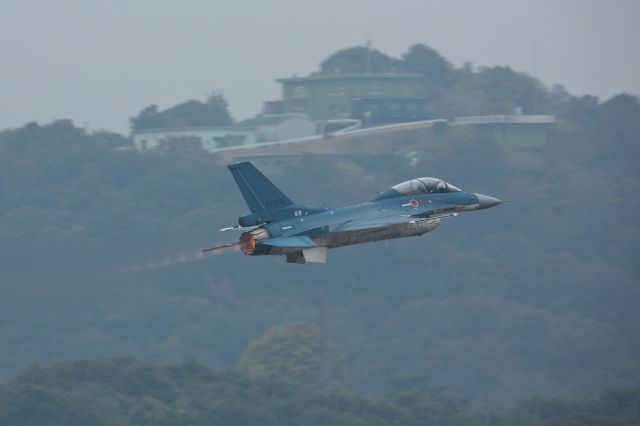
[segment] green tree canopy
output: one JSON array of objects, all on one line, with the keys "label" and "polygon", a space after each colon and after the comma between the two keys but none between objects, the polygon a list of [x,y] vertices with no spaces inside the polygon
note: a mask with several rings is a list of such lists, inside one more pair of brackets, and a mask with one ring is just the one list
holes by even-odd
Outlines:
[{"label": "green tree canopy", "polygon": [[401,62],[391,57],[376,49],[364,46],[353,47],[337,51],[324,60],[320,65],[321,73],[363,73],[367,72],[382,73],[396,71],[400,68]]},{"label": "green tree canopy", "polygon": [[191,361],[175,364],[160,366],[130,358],[109,358],[105,359],[68,361],[47,367],[36,367],[9,382],[0,385],[0,426],[118,426],[125,425],[148,426],[199,426],[218,425],[241,426],[249,425],[278,426],[282,425],[323,426],[335,425],[348,426],[440,425],[451,426],[628,426],[640,423],[640,391],[632,389],[607,390],[600,398],[582,401],[537,398],[513,405],[475,404],[450,397],[443,392],[410,385],[398,387],[384,399],[371,399],[344,392],[322,393],[307,386],[280,380],[274,377],[250,378],[232,371],[215,371]]},{"label": "green tree canopy", "polygon": [[266,331],[261,338],[250,343],[243,353],[238,363],[238,369],[249,376],[256,377],[270,376],[284,378],[293,382],[319,388],[326,386],[345,388],[347,384],[343,362],[342,355],[334,344],[330,342],[325,342],[319,329],[314,325],[301,322],[293,322],[273,327]]},{"label": "green tree canopy", "polygon": [[213,92],[204,103],[197,100],[191,100],[178,104],[163,111],[159,111],[156,105],[149,106],[142,110],[137,116],[130,119],[132,129],[137,130],[159,128],[195,127],[210,126],[228,126],[233,124],[233,120],[228,109],[228,103],[222,94]]},{"label": "green tree canopy", "polygon": [[454,67],[450,62],[434,49],[423,44],[415,44],[408,49],[403,55],[404,69],[409,72],[420,73],[424,74],[429,80],[442,84],[448,84],[453,76]]}]

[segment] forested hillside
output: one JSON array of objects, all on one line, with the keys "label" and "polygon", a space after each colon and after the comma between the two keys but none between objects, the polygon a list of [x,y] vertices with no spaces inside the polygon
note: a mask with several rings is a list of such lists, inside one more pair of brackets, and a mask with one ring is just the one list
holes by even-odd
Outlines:
[{"label": "forested hillside", "polygon": [[39,426],[45,424],[52,426],[117,425],[155,426],[186,425],[192,426],[218,424],[233,425],[375,425],[526,426],[582,425],[619,426],[636,424],[639,420],[640,392],[627,390],[607,391],[594,400],[572,401],[557,399],[532,399],[516,405],[474,404],[444,395],[440,390],[431,388],[418,381],[397,383],[383,398],[366,399],[347,392],[325,393],[281,380],[251,379],[232,371],[215,372],[196,362],[187,362],[161,367],[127,358],[66,362],[49,367],[32,369],[15,380],[0,386],[0,426]]},{"label": "forested hillside", "polygon": [[[438,176],[464,189],[512,200],[489,211],[473,212],[444,221],[438,230],[422,237],[331,250],[328,265],[291,265],[276,257],[250,258],[234,252],[161,268],[164,257],[195,253],[200,248],[238,238],[216,230],[233,224],[247,209],[226,168],[213,155],[191,149],[140,153],[129,149],[126,138],[111,133],[89,133],[64,120],[0,132],[0,378],[13,378],[30,365],[76,358],[128,355],[163,363],[194,359],[212,369],[236,366],[245,347],[273,326],[293,321],[319,325],[344,357],[345,379],[355,391],[368,395],[384,395],[397,377],[426,377],[449,394],[479,401],[510,402],[537,395],[573,398],[594,397],[607,388],[637,388],[640,384],[640,339],[637,332],[640,298],[638,252],[640,245],[638,219],[640,107],[637,97],[622,94],[605,101],[542,88],[537,102],[559,118],[546,145],[539,147],[504,147],[474,129],[453,132],[446,129],[431,136],[436,144],[410,156],[294,157],[277,163],[256,163],[297,203],[338,206],[366,200],[395,183],[417,176]],[[465,80],[457,69],[455,88],[469,95],[458,98],[461,106],[476,91],[483,100],[495,88],[490,78],[498,69],[478,71]],[[156,267],[133,272],[132,266],[151,263]]]}]

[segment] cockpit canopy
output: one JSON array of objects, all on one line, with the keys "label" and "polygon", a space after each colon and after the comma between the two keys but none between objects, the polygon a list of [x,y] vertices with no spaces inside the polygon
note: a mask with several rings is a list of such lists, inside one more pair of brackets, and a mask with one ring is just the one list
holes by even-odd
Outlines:
[{"label": "cockpit canopy", "polygon": [[414,179],[400,183],[392,187],[392,189],[396,190],[402,195],[416,195],[432,193],[461,192],[461,190],[454,186],[440,179],[431,177],[421,177],[423,178]]},{"label": "cockpit canopy", "polygon": [[440,179],[431,177],[423,177],[410,180],[398,184],[380,194],[376,198],[376,200],[394,197],[396,196],[417,195],[436,193],[459,192],[462,190]]}]

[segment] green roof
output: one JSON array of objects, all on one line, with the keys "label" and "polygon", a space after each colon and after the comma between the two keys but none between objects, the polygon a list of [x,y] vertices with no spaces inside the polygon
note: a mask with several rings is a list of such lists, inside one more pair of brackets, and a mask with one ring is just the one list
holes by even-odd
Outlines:
[{"label": "green roof", "polygon": [[251,131],[256,129],[251,127],[237,126],[195,126],[193,127],[183,127],[161,128],[139,129],[134,129],[130,132],[133,134],[154,133],[186,132],[191,131],[227,131],[231,130],[236,131],[240,130]]},{"label": "green roof", "polygon": [[275,81],[282,83],[301,82],[326,80],[355,79],[409,79],[418,80],[425,77],[419,73],[343,73],[321,74],[319,73],[304,77],[280,78]]}]

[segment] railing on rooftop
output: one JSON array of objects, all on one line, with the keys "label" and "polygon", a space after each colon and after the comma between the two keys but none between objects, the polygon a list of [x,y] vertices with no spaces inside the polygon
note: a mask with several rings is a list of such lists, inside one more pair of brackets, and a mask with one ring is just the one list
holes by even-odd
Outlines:
[{"label": "railing on rooftop", "polygon": [[555,123],[555,117],[548,115],[487,115],[485,116],[478,116],[458,117],[451,120],[451,123],[460,125],[465,124],[551,124]]}]

